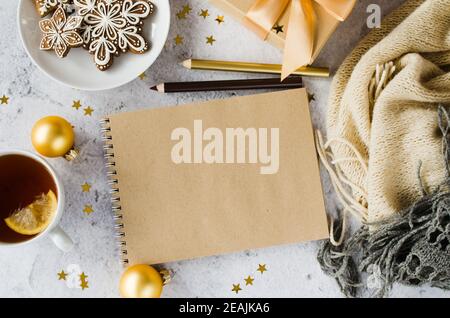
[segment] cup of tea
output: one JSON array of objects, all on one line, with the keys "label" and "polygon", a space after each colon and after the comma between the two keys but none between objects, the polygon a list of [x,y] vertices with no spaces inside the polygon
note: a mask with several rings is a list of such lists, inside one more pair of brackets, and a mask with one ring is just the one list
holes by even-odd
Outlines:
[{"label": "cup of tea", "polygon": [[0,248],[13,247],[25,245],[47,236],[51,238],[57,247],[66,252],[72,248],[73,242],[67,234],[60,228],[58,224],[64,211],[64,196],[63,185],[52,167],[42,158],[32,153],[21,150],[0,150]]}]

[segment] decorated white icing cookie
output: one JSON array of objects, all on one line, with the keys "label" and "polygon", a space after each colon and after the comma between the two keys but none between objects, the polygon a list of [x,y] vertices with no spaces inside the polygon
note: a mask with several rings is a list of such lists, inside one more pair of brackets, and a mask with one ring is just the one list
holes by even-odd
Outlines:
[{"label": "decorated white icing cookie", "polygon": [[71,8],[72,0],[34,0],[36,8],[36,9],[41,17],[45,17],[46,16],[55,10],[58,6],[62,6],[65,11],[70,12]]},{"label": "decorated white icing cookie", "polygon": [[58,7],[50,19],[44,19],[39,22],[39,27],[44,34],[40,44],[40,50],[54,50],[58,57],[61,58],[65,57],[70,52],[70,48],[82,46],[83,40],[78,31],[83,20],[81,16],[74,15],[67,18],[65,11],[62,7]]},{"label": "decorated white icing cookie", "polygon": [[83,45],[94,57],[94,61],[98,69],[102,71],[106,70],[112,65],[114,57],[129,51],[136,54],[141,54],[146,52],[149,48],[149,44],[142,35],[142,30],[143,20],[149,16],[154,10],[153,4],[146,0],[74,0],[74,3],[77,8],[77,14],[84,17],[84,22],[81,29],[81,34],[84,43]]},{"label": "decorated white icing cookie", "polygon": [[89,13],[92,13],[94,10],[96,6],[97,2],[97,0],[74,0],[74,3],[77,8],[77,14],[83,16],[84,16]]}]

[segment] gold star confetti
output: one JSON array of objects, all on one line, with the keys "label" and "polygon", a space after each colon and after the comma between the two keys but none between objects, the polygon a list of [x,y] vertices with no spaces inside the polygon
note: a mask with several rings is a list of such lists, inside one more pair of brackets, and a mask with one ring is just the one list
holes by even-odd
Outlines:
[{"label": "gold star confetti", "polygon": [[210,16],[208,9],[205,10],[201,9],[201,13],[200,11],[199,16],[203,17],[205,19],[209,16]]},{"label": "gold star confetti", "polygon": [[235,285],[234,283],[233,285],[232,292],[235,292],[237,294],[242,290],[240,286],[240,284]]},{"label": "gold star confetti", "polygon": [[253,279],[250,275],[245,279],[244,279],[246,283],[246,286],[251,285],[253,285],[254,277]]},{"label": "gold star confetti", "polygon": [[87,278],[89,277],[83,272],[79,275],[80,281],[80,286],[82,289],[83,290],[87,288],[89,288]]},{"label": "gold star confetti", "polygon": [[89,106],[86,108],[84,108],[84,115],[87,116],[92,116],[92,114],[94,110]]},{"label": "gold star confetti", "polygon": [[274,25],[273,29],[276,33],[277,34],[282,33],[284,32],[283,28],[284,30],[284,26],[283,25],[275,24],[275,27]]},{"label": "gold star confetti", "polygon": [[218,15],[216,19],[215,18],[216,23],[217,21],[219,25],[225,22],[224,20],[224,16],[222,16]]},{"label": "gold star confetti", "polygon": [[3,95],[0,99],[1,104],[8,104],[9,102],[9,97],[8,97],[5,95]]},{"label": "gold star confetti", "polygon": [[85,182],[82,186],[81,184],[82,190],[83,193],[87,192],[90,192],[91,186],[89,183]]},{"label": "gold star confetti", "polygon": [[181,20],[182,19],[186,19],[186,13],[182,11],[180,12],[179,12],[176,14],[177,18]]},{"label": "gold star confetti", "polygon": [[88,283],[88,281],[82,281],[80,284],[80,286],[82,289],[83,290],[89,288]]},{"label": "gold star confetti", "polygon": [[58,276],[58,280],[66,280],[66,278],[68,274],[64,272],[64,270],[61,271],[61,272],[57,274]]},{"label": "gold star confetti", "polygon": [[206,37],[206,44],[208,44],[213,45],[216,40],[212,35],[208,37]]},{"label": "gold star confetti", "polygon": [[183,43],[184,37],[183,37],[178,34],[177,35],[174,39],[176,45],[184,44]]},{"label": "gold star confetti", "polygon": [[76,100],[78,101],[73,101],[73,103],[72,107],[76,109],[77,110],[82,107],[81,102],[80,100]]},{"label": "gold star confetti", "polygon": [[83,211],[86,215],[89,215],[94,212],[92,205],[85,205]]},{"label": "gold star confetti", "polygon": [[259,264],[259,266],[257,270],[257,271],[261,272],[262,275],[266,270],[267,272],[266,265],[267,264]]},{"label": "gold star confetti", "polygon": [[146,75],[144,71],[143,73],[141,73],[138,77],[142,80],[144,80],[146,77]]},{"label": "gold star confetti", "polygon": [[188,4],[184,6],[183,7],[182,13],[183,11],[185,14],[189,14],[192,10],[192,9]]},{"label": "gold star confetti", "polygon": [[192,9],[189,5],[185,5],[182,10],[177,13],[176,15],[178,19],[186,19],[187,15],[192,11]]},{"label": "gold star confetti", "polygon": [[315,95],[316,94],[308,93],[308,98],[309,102],[311,102],[315,101]]}]

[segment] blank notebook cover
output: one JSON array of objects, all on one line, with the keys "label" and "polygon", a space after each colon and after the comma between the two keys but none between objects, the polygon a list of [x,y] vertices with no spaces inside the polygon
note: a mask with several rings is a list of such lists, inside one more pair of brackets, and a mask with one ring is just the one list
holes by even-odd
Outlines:
[{"label": "blank notebook cover", "polygon": [[175,107],[167,107],[113,115],[104,120],[105,145],[113,196],[113,211],[116,219],[123,260],[126,264],[155,264],[283,244],[328,238],[328,229],[307,96],[305,89],[287,91],[221,100]]}]

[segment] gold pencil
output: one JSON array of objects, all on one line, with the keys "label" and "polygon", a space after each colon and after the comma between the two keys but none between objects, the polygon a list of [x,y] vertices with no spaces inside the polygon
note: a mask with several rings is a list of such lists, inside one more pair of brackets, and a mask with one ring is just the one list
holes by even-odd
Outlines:
[{"label": "gold pencil", "polygon": [[[181,63],[185,67],[189,69],[222,71],[243,72],[257,73],[276,74],[281,74],[282,65],[276,64],[267,64],[240,62],[210,60],[188,59]],[[330,75],[328,68],[306,66],[300,68],[292,74],[295,75],[321,77],[329,77]]]}]

